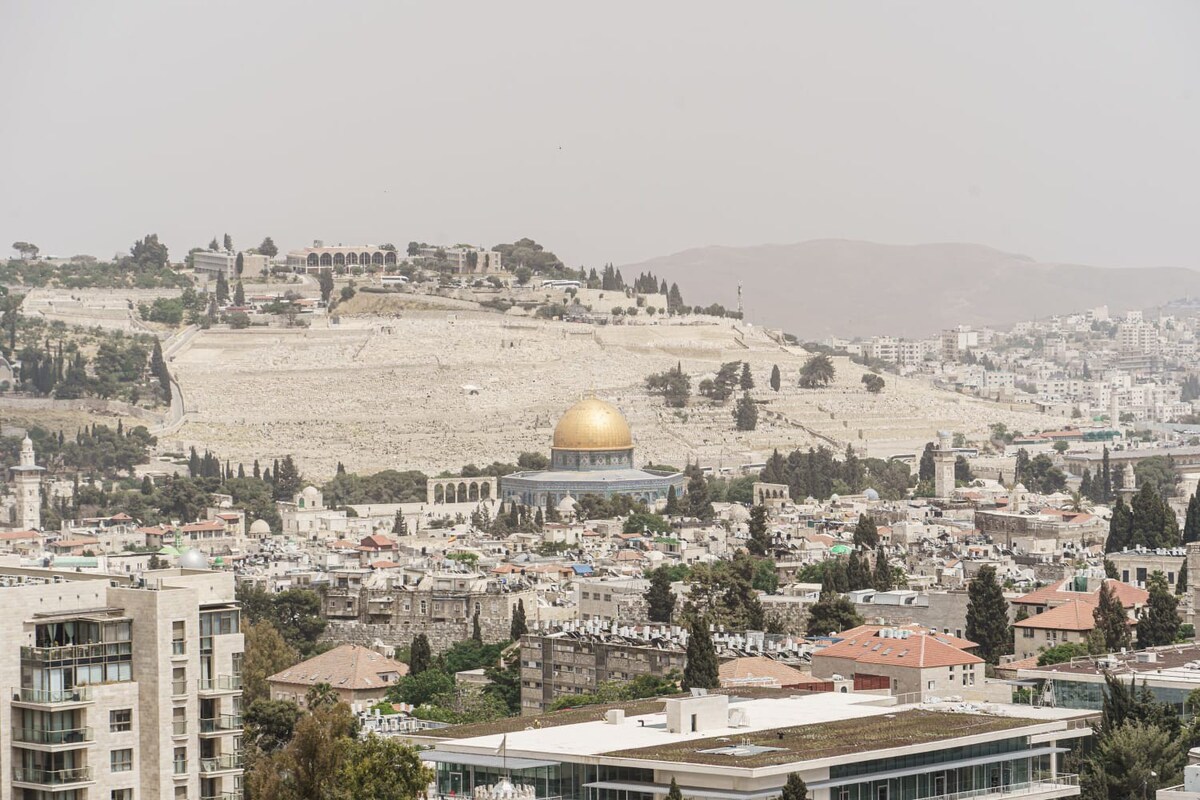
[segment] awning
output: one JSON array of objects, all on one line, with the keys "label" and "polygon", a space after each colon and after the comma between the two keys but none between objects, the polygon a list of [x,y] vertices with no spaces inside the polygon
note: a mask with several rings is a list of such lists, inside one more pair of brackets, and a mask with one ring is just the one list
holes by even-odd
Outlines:
[{"label": "awning", "polygon": [[[780,796],[783,787],[749,792],[680,786],[680,790],[685,796],[718,800],[756,800]],[[666,794],[670,789],[669,785],[642,782],[598,781],[582,784],[587,788],[593,788],[632,791],[657,794]]]},{"label": "awning", "polygon": [[506,768],[519,770],[560,765],[559,761],[524,758],[510,756],[503,758],[499,755],[490,754],[464,753],[434,750],[425,750],[418,754],[421,760],[436,763],[455,763],[488,768]]},{"label": "awning", "polygon": [[807,786],[811,789],[861,782],[888,779],[955,769],[1023,759],[1066,752],[1067,748],[1046,746],[1043,747],[960,760],[933,763],[910,768],[868,773],[831,780],[809,782]]}]

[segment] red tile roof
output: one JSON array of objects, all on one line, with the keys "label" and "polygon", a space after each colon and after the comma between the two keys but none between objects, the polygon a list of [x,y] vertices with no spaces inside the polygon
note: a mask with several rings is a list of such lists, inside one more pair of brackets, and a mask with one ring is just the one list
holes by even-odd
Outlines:
[{"label": "red tile roof", "polygon": [[1015,627],[1046,630],[1056,630],[1085,632],[1090,631],[1095,627],[1094,614],[1096,607],[1093,603],[1085,600],[1075,599],[1066,603],[1055,606],[1042,613],[1021,621],[1014,623]]},{"label": "red tile roof", "polygon": [[816,651],[812,657],[845,658],[860,664],[879,664],[924,669],[971,664],[983,664],[983,659],[926,634],[914,634],[904,638],[886,638],[873,634],[845,640]]}]

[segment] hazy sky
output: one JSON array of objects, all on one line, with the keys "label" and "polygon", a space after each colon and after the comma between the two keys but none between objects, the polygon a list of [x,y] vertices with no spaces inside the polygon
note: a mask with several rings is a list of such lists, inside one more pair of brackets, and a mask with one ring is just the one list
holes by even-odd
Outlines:
[{"label": "hazy sky", "polygon": [[270,234],[284,251],[311,242],[499,242],[532,235],[573,265],[628,262],[705,244],[755,244],[840,236],[885,242],[970,241],[1053,260],[1110,265],[1200,265],[1200,2],[1176,2],[749,2],[250,2],[0,0],[0,243],[33,240],[47,253],[107,255],[156,230],[177,256],[227,230],[243,248]]}]

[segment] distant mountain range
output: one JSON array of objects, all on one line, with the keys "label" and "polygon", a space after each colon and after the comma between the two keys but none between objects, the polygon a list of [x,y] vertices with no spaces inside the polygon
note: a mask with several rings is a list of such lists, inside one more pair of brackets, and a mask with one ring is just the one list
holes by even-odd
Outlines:
[{"label": "distant mountain range", "polygon": [[1200,271],[1166,267],[1112,268],[1047,263],[973,244],[888,245],[848,240],[815,240],[796,244],[743,247],[708,246],[621,266],[622,275],[630,283],[639,272],[648,270],[669,282],[678,282],[688,305],[707,305],[716,302],[735,309],[737,284],[742,283],[747,320],[786,331],[808,341],[831,335],[849,336],[893,335],[911,337],[926,336],[958,324],[1002,326],[1025,320],[1107,305],[1112,312],[1149,308],[1186,296],[1200,296]]}]

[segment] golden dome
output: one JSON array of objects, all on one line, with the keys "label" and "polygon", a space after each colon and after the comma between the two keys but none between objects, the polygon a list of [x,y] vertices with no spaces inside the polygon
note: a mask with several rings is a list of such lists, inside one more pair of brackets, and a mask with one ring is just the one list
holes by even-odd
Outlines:
[{"label": "golden dome", "polygon": [[580,401],[567,410],[557,424],[553,438],[553,448],[571,450],[618,450],[632,448],[633,444],[630,429],[622,413],[613,405],[592,396]]}]

